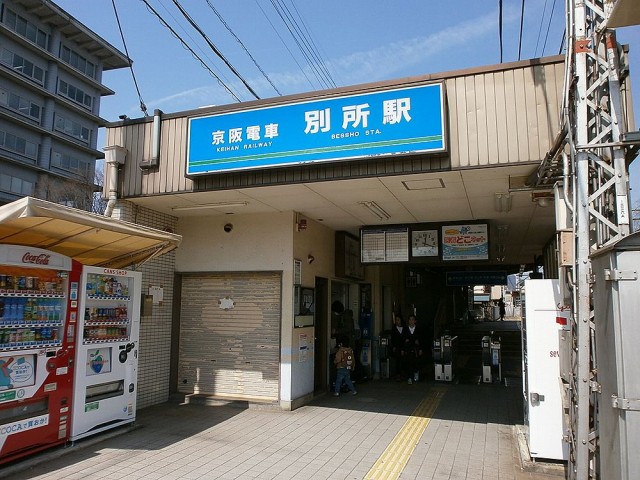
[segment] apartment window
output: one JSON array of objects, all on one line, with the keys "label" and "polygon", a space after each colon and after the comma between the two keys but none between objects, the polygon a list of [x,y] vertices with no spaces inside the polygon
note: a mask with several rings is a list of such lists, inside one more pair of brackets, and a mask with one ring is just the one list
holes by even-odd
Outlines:
[{"label": "apartment window", "polygon": [[0,147],[9,150],[30,158],[35,159],[37,158],[38,145],[23,138],[8,132],[0,131]]},{"label": "apartment window", "polygon": [[87,161],[81,160],[68,154],[65,154],[60,152],[54,151],[52,157],[51,161],[52,165],[67,171],[75,173],[82,175],[88,175],[89,171],[89,164]]},{"label": "apartment window", "polygon": [[3,88],[0,88],[0,104],[23,115],[40,122],[41,107],[27,99],[7,90]]},{"label": "apartment window", "polygon": [[58,114],[56,117],[55,125],[55,129],[66,134],[84,142],[89,144],[90,138],[90,130],[79,123],[69,119],[63,117]]},{"label": "apartment window", "polygon": [[40,29],[35,25],[8,8],[5,13],[4,22],[9,28],[13,30],[21,36],[29,40],[44,49],[47,49],[47,40],[48,36],[47,33]]},{"label": "apartment window", "polygon": [[64,96],[90,109],[92,105],[93,98],[81,89],[62,80],[59,80],[59,93]]},{"label": "apartment window", "polygon": [[31,182],[6,174],[0,174],[0,190],[1,190],[15,194],[28,196],[33,194],[34,184]]},{"label": "apartment window", "polygon": [[44,83],[44,70],[21,56],[3,48],[0,57],[0,62],[8,66],[17,72],[31,78],[41,85]]},{"label": "apartment window", "polygon": [[95,64],[91,62],[76,52],[65,46],[62,46],[60,56],[63,61],[75,68],[84,74],[94,79],[96,70]]}]

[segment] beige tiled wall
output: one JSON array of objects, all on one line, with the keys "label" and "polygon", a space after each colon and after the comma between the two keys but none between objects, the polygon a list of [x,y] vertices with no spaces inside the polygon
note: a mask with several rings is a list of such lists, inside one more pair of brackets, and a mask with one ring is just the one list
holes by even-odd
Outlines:
[{"label": "beige tiled wall", "polygon": [[[139,352],[137,409],[168,401],[169,394],[169,383],[172,310],[174,284],[175,253],[171,252],[148,262],[141,266],[131,266],[127,268],[143,272],[142,291],[146,294],[150,285],[162,287],[164,297],[162,305],[153,305],[152,315],[141,317]],[[113,217],[122,220],[162,230],[169,228],[175,232],[177,218],[136,206],[128,202],[120,201],[114,210]]]}]

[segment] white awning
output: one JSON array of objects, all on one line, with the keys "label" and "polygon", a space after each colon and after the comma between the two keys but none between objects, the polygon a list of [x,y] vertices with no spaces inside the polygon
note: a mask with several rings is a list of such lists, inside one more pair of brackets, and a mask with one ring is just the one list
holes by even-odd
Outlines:
[{"label": "white awning", "polygon": [[72,258],[83,264],[113,268],[123,268],[135,264],[139,264],[177,248],[183,238],[179,235],[91,213],[30,197],[26,197],[9,204],[0,206],[0,243],[31,246],[46,249]]}]

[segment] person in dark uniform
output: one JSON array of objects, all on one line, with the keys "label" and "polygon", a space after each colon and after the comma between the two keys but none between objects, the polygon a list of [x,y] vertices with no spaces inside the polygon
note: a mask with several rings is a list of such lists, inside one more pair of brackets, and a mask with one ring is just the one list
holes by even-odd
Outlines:
[{"label": "person in dark uniform", "polygon": [[395,361],[395,370],[397,379],[401,380],[401,373],[404,369],[402,358],[402,354],[404,337],[404,328],[402,318],[399,314],[394,314],[394,325],[391,330],[390,346],[391,350],[390,354]]},{"label": "person in dark uniform", "polygon": [[407,379],[407,383],[411,384],[419,380],[419,372],[421,368],[424,357],[424,352],[423,339],[419,328],[416,324],[417,320],[415,315],[408,316],[408,325],[404,328],[402,350],[402,355],[404,370]]},{"label": "person in dark uniform", "polygon": [[503,297],[501,297],[498,302],[499,311],[500,321],[503,321],[506,313],[506,308],[505,303]]}]

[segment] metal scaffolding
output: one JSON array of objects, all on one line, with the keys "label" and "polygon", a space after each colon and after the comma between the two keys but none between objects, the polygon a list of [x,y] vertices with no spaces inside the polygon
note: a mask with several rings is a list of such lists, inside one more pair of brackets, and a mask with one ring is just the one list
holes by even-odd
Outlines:
[{"label": "metal scaffolding", "polygon": [[612,11],[622,0],[567,0],[567,24],[568,40],[565,71],[565,80],[560,134],[538,171],[537,185],[561,184],[567,208],[571,216],[574,236],[573,263],[561,268],[561,277],[565,282],[573,305],[571,355],[572,374],[570,381],[565,384],[570,451],[568,478],[575,479],[599,478],[607,472],[600,472],[598,467],[598,406],[600,389],[597,374],[594,327],[602,319],[594,318],[592,306],[592,288],[591,255],[630,233],[631,216],[628,177],[628,164],[637,153],[638,132],[628,132],[625,78],[628,72],[624,53],[608,24]]}]

